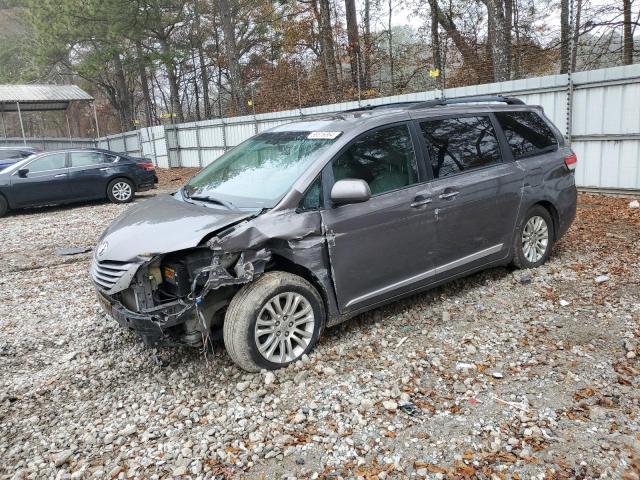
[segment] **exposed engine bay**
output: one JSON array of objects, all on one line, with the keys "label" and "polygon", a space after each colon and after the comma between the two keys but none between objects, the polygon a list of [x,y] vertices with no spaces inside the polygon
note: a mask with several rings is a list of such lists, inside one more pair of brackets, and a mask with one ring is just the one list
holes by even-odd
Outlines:
[{"label": "exposed engine bay", "polygon": [[163,333],[163,338],[156,338],[157,335],[142,336],[147,344],[185,344],[193,346],[202,346],[222,325],[226,307],[240,285],[251,281],[256,273],[262,273],[270,257],[265,250],[250,252],[217,255],[207,246],[180,252],[176,252],[158,257],[140,266],[128,288],[111,296],[112,300],[122,305],[128,312],[151,317]]}]

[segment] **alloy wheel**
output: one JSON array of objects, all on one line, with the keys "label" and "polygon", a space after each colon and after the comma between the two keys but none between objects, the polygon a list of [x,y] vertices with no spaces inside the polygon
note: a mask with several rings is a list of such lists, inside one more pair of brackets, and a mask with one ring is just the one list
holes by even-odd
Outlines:
[{"label": "alloy wheel", "polygon": [[545,219],[540,216],[532,216],[525,225],[522,235],[522,249],[525,257],[530,263],[535,263],[541,260],[544,256],[547,250],[549,242],[549,230]]},{"label": "alloy wheel", "polygon": [[131,197],[132,193],[132,188],[128,183],[124,182],[118,182],[112,186],[112,193],[115,198],[119,201],[127,201]]},{"label": "alloy wheel", "polygon": [[261,355],[267,360],[274,363],[281,364],[293,361],[302,355],[309,345],[313,336],[315,324],[315,317],[312,306],[304,296],[295,292],[284,292],[276,295],[269,299],[259,313],[255,326],[255,342]]}]

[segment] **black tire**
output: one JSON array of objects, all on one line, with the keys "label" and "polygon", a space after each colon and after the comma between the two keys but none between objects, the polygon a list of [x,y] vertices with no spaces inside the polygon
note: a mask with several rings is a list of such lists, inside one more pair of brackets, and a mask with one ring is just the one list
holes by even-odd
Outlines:
[{"label": "black tire", "polygon": [[[513,245],[513,265],[521,269],[535,268],[545,263],[550,256],[555,238],[555,233],[553,220],[548,210],[540,205],[535,205],[528,210],[515,234]],[[530,221],[536,218],[542,219],[547,230],[548,239],[544,253],[540,252],[533,254],[528,254],[525,238],[525,230]]]},{"label": "black tire", "polygon": [[[256,372],[262,369],[274,370],[285,367],[313,349],[322,331],[325,321],[324,304],[316,289],[305,279],[286,272],[277,271],[264,273],[254,281],[242,287],[233,298],[226,312],[223,330],[224,342],[227,351],[232,360],[241,368],[249,372]],[[310,335],[306,349],[300,343],[296,343],[296,352],[292,352],[288,360],[273,362],[266,358],[259,350],[258,342],[266,336],[265,345],[272,334],[257,335],[256,326],[259,315],[271,316],[266,309],[268,303],[284,298],[288,295],[292,295],[297,299],[300,295],[307,303],[300,299],[300,304],[296,303],[298,309],[303,306],[312,308],[314,320],[306,322],[306,334]],[[280,352],[280,346],[289,339],[288,344],[290,349],[294,342],[292,334],[297,328],[291,326],[285,315],[280,327],[276,327],[278,335],[269,345],[280,342],[273,354]],[[291,332],[283,330],[291,327]]]},{"label": "black tire", "polygon": [[8,203],[6,199],[3,195],[0,195],[0,218],[5,216],[7,214],[9,210]]},{"label": "black tire", "polygon": [[117,178],[108,183],[107,189],[107,198],[113,203],[118,204],[122,204],[131,202],[135,195],[135,186],[129,179],[123,178]]}]

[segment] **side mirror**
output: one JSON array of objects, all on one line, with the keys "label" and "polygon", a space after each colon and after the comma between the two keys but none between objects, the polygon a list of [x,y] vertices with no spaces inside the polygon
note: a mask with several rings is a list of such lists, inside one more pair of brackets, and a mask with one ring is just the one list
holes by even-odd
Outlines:
[{"label": "side mirror", "polygon": [[331,199],[334,204],[341,205],[366,202],[371,198],[371,192],[368,183],[361,179],[345,179],[335,182],[331,191]]},{"label": "side mirror", "polygon": [[23,178],[27,177],[29,170],[28,168],[22,168],[24,169],[19,169],[17,173],[18,173],[18,176]]}]

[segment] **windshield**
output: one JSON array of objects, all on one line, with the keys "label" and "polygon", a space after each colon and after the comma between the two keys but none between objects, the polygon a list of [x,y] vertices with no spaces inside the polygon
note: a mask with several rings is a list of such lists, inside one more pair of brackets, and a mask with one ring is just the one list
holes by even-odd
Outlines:
[{"label": "windshield", "polygon": [[335,139],[318,138],[310,132],[266,132],[251,138],[219,158],[190,180],[184,188],[185,196],[203,199],[207,197],[214,200],[226,202],[236,208],[272,208],[286,194],[296,180]]}]

